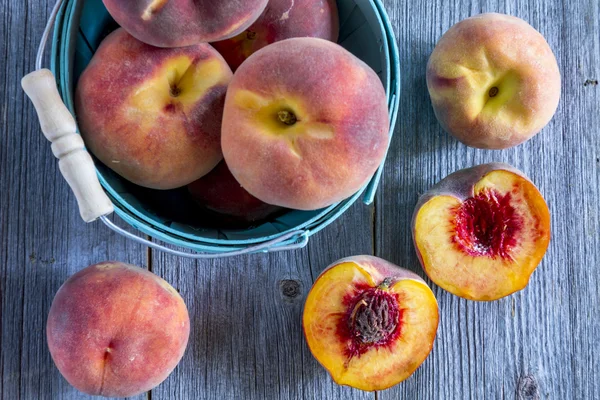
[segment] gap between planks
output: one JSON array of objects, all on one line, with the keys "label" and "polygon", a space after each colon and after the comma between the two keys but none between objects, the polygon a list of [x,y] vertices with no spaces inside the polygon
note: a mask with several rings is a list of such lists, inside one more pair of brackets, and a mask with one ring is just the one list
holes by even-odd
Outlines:
[{"label": "gap between planks", "polygon": [[[153,250],[150,246],[146,246],[146,263],[148,271],[152,272],[153,270],[153,264],[152,266],[153,260]],[[146,392],[147,398],[147,400],[152,400],[152,389]],[[152,241],[153,239],[148,235],[147,234],[146,239]]]}]

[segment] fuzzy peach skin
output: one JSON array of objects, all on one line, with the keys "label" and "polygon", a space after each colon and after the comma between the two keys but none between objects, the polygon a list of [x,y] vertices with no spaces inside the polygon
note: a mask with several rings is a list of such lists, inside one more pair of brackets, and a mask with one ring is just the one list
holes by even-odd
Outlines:
[{"label": "fuzzy peach skin", "polygon": [[83,269],[68,279],[55,295],[47,320],[47,340],[49,349],[56,366],[69,383],[84,393],[109,397],[128,397],[150,390],[168,377],[183,355],[188,341],[190,326],[187,308],[178,292],[162,279],[142,268],[117,262],[103,262]]},{"label": "fuzzy peach skin", "polygon": [[303,315],[303,327],[308,346],[314,356],[329,372],[336,383],[368,391],[386,389],[408,378],[424,361],[431,351],[436,335],[439,319],[437,302],[431,290],[419,276],[382,259],[370,256],[353,256],[333,262],[316,280],[307,297]]},{"label": "fuzzy peach skin", "polygon": [[543,197],[533,183],[520,171],[510,165],[499,163],[490,163],[462,170],[449,175],[426,192],[419,200],[415,208],[412,224],[413,237],[418,257],[427,275],[438,285],[454,294],[467,299],[485,301],[499,299],[526,287],[532,274],[545,254],[550,240],[550,213]]},{"label": "fuzzy peach skin", "polygon": [[230,216],[243,221],[250,222],[262,220],[275,213],[282,210],[281,207],[271,205],[264,203],[247,192],[235,179],[229,170],[225,162],[222,162],[205,176],[187,186],[188,191],[196,202],[200,205],[214,212]]},{"label": "fuzzy peach skin", "polygon": [[561,77],[554,54],[543,36],[523,20],[507,15],[491,13],[475,16],[461,21],[449,29],[438,42],[427,64],[427,84],[436,117],[444,129],[466,145],[486,149],[503,149],[515,146],[529,139],[540,131],[551,119],[557,108],[561,91]]},{"label": "fuzzy peach skin", "polygon": [[232,37],[247,29],[261,14],[267,4],[268,0],[226,0],[220,1],[203,0],[102,0],[114,20],[140,41],[159,47],[182,47],[205,42],[218,41]]},{"label": "fuzzy peach skin", "polygon": [[339,29],[338,12],[335,0],[270,0],[265,10],[256,22],[243,32],[232,38],[212,44],[223,56],[234,72],[243,61],[256,51],[272,43],[293,37],[316,37],[336,42],[338,37]]},{"label": "fuzzy peach skin", "polygon": [[81,133],[87,146],[100,161],[126,179],[136,184],[153,189],[169,189],[184,186],[206,174],[216,166],[222,158],[220,143],[221,117],[227,86],[233,74],[223,59],[210,45],[204,44],[174,49],[164,49],[146,45],[120,29],[107,36],[79,80],[76,92],[76,112]]},{"label": "fuzzy peach skin", "polygon": [[253,54],[236,72],[227,92],[222,129],[222,147],[225,160],[236,180],[251,194],[266,203],[301,210],[313,210],[327,206],[346,198],[354,193],[369,180],[385,156],[388,140],[389,121],[385,91],[379,78],[371,68],[337,44],[319,38],[293,38],[274,43]]}]

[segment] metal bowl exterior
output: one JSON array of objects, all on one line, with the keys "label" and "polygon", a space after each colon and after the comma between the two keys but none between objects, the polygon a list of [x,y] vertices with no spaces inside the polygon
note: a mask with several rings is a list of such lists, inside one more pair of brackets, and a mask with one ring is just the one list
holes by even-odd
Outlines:
[{"label": "metal bowl exterior", "polygon": [[[271,240],[294,230],[302,229],[304,233],[280,243],[275,247],[285,247],[295,243],[305,244],[308,237],[326,227],[344,212],[364,193],[363,203],[370,204],[373,200],[383,167],[383,162],[369,183],[349,198],[319,211],[314,215],[289,228],[269,235],[238,239],[232,238],[226,239],[193,233],[163,223],[156,218],[151,218],[139,210],[108,182],[102,172],[98,170],[98,178],[114,204],[116,213],[127,223],[142,232],[154,238],[167,243],[200,252],[218,253],[241,249]],[[398,112],[400,85],[400,75],[398,49],[390,21],[380,0],[338,0],[339,9],[359,8],[373,32],[380,31],[380,36],[377,45],[382,64],[381,77],[386,91],[391,122],[389,135],[391,140]],[[70,111],[74,113],[73,100],[70,88],[73,74],[73,57],[76,45],[76,36],[79,29],[81,12],[84,0],[67,0],[62,6],[56,21],[51,58],[51,69],[58,78],[59,91]]]}]

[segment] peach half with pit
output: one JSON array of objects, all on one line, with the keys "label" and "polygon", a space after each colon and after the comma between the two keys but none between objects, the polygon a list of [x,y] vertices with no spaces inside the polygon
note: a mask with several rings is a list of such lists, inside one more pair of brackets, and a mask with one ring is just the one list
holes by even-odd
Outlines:
[{"label": "peach half with pit", "polygon": [[503,149],[515,146],[533,137],[550,121],[558,106],[561,90],[561,78],[556,59],[550,47],[543,36],[525,21],[516,17],[493,13],[474,16],[457,23],[444,34],[437,44],[428,61],[426,75],[427,85],[436,117],[444,129],[468,146],[487,149]]},{"label": "peach half with pit", "polygon": [[181,48],[167,49],[150,46],[139,41],[122,29],[118,29],[104,40],[77,83],[75,103],[79,126],[86,145],[100,161],[126,179],[138,185],[154,189],[171,189],[187,185],[212,170],[223,159],[220,144],[222,114],[227,86],[232,76],[232,72],[222,57],[208,43]]},{"label": "peach half with pit", "polygon": [[163,47],[180,47],[226,39],[235,36],[249,27],[261,14],[267,4],[268,0],[226,0],[220,1],[204,0],[103,0],[105,6],[114,19],[131,34],[139,40],[154,46]]},{"label": "peach half with pit", "polygon": [[313,210],[328,206],[346,198],[358,191],[372,176],[384,158],[388,142],[389,120],[385,90],[377,74],[365,63],[337,44],[318,38],[293,38],[274,43],[253,54],[237,70],[228,88],[223,116],[222,147],[225,160],[234,177],[249,193],[266,203],[293,209]]},{"label": "peach half with pit", "polygon": [[367,391],[386,389],[408,378],[424,361],[431,351],[436,335],[439,317],[436,298],[425,282],[417,275],[380,258],[369,256],[354,256],[334,262],[318,277],[308,294],[303,313],[303,329],[308,346],[313,355],[329,372],[336,383]]},{"label": "peach half with pit", "polygon": [[550,238],[550,213],[544,198],[533,183],[520,171],[506,164],[490,163],[462,170],[449,175],[425,193],[419,200],[413,216],[412,228],[415,247],[424,270],[434,283],[457,296],[472,300],[495,300],[511,294],[524,288],[546,252]]},{"label": "peach half with pit", "polygon": [[70,384],[84,393],[109,397],[128,397],[150,390],[168,377],[183,355],[189,338],[190,324],[186,305],[176,290],[165,281],[147,270],[134,266],[117,262],[103,262],[83,269],[69,278],[57,292],[51,306],[46,326],[48,347],[58,369]]},{"label": "peach half with pit", "polygon": [[248,28],[238,35],[224,41],[211,43],[223,56],[234,72],[243,61],[256,51],[272,43],[293,37],[316,37],[336,42],[338,37],[339,26],[337,6],[335,0],[270,0],[263,14]]}]

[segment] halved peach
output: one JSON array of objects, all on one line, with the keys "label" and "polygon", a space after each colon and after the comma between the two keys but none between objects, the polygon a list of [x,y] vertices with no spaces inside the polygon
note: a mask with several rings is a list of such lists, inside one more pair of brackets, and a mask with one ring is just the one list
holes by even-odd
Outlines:
[{"label": "halved peach", "polygon": [[418,256],[427,275],[439,286],[458,296],[473,300],[495,300],[523,289],[528,283],[530,277],[545,254],[550,238],[550,214],[543,197],[533,183],[520,171],[506,164],[492,163],[462,170],[448,176],[423,195],[417,204],[413,217],[413,238]]},{"label": "halved peach", "polygon": [[337,261],[327,268],[318,278],[307,296],[303,316],[304,333],[309,347],[313,355],[329,372],[336,383],[368,391],[386,389],[408,378],[426,359],[432,348],[438,325],[438,311],[437,302],[431,290],[419,276],[382,259],[370,256],[355,256]]}]

